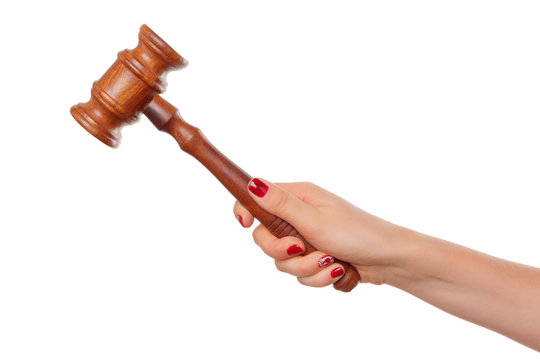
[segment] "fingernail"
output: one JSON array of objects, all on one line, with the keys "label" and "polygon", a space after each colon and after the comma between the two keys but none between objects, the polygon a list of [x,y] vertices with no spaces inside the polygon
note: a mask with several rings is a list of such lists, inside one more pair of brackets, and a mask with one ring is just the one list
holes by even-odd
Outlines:
[{"label": "fingernail", "polygon": [[318,266],[321,268],[327,265],[334,263],[334,257],[333,257],[329,255],[326,255],[322,257],[318,260]]},{"label": "fingernail", "polygon": [[330,274],[332,278],[336,278],[344,274],[344,269],[342,267],[338,267],[331,271],[331,274]]},{"label": "fingernail", "polygon": [[303,252],[303,249],[299,246],[295,244],[295,245],[290,246],[287,250],[287,254],[290,255],[294,255],[299,254]]},{"label": "fingernail", "polygon": [[255,195],[262,198],[266,194],[268,190],[268,186],[260,180],[256,178],[255,178],[250,181],[250,182],[248,186],[249,190]]},{"label": "fingernail", "polygon": [[243,228],[244,227],[245,227],[243,223],[243,220],[242,216],[238,215],[237,214],[236,218]]}]

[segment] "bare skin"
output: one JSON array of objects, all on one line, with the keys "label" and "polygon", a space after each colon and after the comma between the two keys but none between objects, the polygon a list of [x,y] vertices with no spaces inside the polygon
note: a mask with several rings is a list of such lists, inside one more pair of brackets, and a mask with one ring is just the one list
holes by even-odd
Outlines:
[{"label": "bare skin", "polygon": [[[297,254],[289,255],[286,250],[295,245],[305,249],[303,242],[295,237],[276,238],[262,225],[257,226],[253,232],[254,240],[266,254],[274,258],[277,269],[297,277],[300,283],[310,286],[323,287],[338,281],[340,277],[332,277],[339,264],[332,263],[319,267],[319,260],[325,256],[330,255],[348,262],[358,270],[364,283],[387,284],[405,291],[449,313],[497,332],[540,352],[540,269],[496,258],[459,245],[416,232],[393,224],[369,214],[341,198],[311,183],[289,183],[273,184],[266,180],[260,179],[269,188],[262,198],[252,193],[252,197],[266,210],[284,219],[294,226],[318,251],[308,255]],[[253,216],[237,202],[233,211],[244,227],[250,227],[254,220]]]}]

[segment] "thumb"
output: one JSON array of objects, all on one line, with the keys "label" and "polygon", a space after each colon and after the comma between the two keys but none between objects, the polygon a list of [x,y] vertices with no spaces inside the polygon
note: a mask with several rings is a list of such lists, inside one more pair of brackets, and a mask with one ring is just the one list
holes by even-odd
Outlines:
[{"label": "thumb", "polygon": [[283,188],[266,180],[259,178],[253,178],[248,185],[249,192],[253,199],[263,208],[269,212],[285,220],[295,227],[299,231],[305,235],[308,233],[313,233],[318,222],[319,215],[316,208],[304,202]]}]

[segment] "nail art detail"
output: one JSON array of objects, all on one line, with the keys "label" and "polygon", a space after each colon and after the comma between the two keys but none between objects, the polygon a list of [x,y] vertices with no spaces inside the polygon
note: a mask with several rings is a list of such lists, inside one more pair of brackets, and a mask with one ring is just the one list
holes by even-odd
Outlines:
[{"label": "nail art detail", "polygon": [[243,220],[242,216],[238,215],[237,214],[236,218],[243,228],[244,227],[245,227],[243,223]]},{"label": "nail art detail", "polygon": [[248,186],[249,190],[255,195],[259,197],[264,197],[268,190],[268,187],[265,183],[260,180],[256,178],[255,178],[250,181],[250,182]]},{"label": "nail art detail", "polygon": [[342,267],[338,267],[333,270],[332,270],[330,275],[331,275],[332,278],[336,278],[339,277],[344,274],[344,269]]},{"label": "nail art detail", "polygon": [[294,255],[302,253],[304,250],[299,246],[295,244],[295,245],[290,246],[287,250],[287,254],[290,255]]},{"label": "nail art detail", "polygon": [[322,257],[318,260],[318,265],[321,269],[323,267],[331,264],[334,263],[334,257],[333,257],[329,255],[326,255]]}]

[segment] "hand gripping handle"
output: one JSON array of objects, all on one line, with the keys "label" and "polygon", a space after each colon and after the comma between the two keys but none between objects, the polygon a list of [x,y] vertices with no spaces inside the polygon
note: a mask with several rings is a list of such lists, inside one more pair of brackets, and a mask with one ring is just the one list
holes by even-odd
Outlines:
[{"label": "hand gripping handle", "polygon": [[[306,249],[305,254],[311,253],[317,250],[308,242],[301,235],[295,228],[284,220],[278,217],[274,217],[274,220],[269,224],[263,223],[259,218],[254,216],[270,230],[273,235],[279,238],[287,236],[294,236],[300,239],[304,242]],[[349,292],[357,285],[360,280],[360,276],[357,270],[348,263],[340,260],[336,258],[335,262],[339,263],[343,266],[345,273],[342,278],[333,284],[335,289],[345,292]]]},{"label": "hand gripping handle", "polygon": [[[307,242],[295,228],[284,220],[269,213],[258,205],[248,193],[247,187],[249,182],[252,178],[224,155],[209,142],[198,128],[194,127],[183,120],[175,107],[159,96],[155,96],[143,112],[159,130],[166,132],[175,138],[182,150],[193,156],[211,172],[245,208],[277,237],[294,236],[304,241],[306,248],[305,255],[317,250]],[[336,259],[337,262],[343,265],[345,272],[344,276],[334,284],[334,288],[346,292],[351,291],[360,280],[360,276],[355,268],[348,263]]]}]

